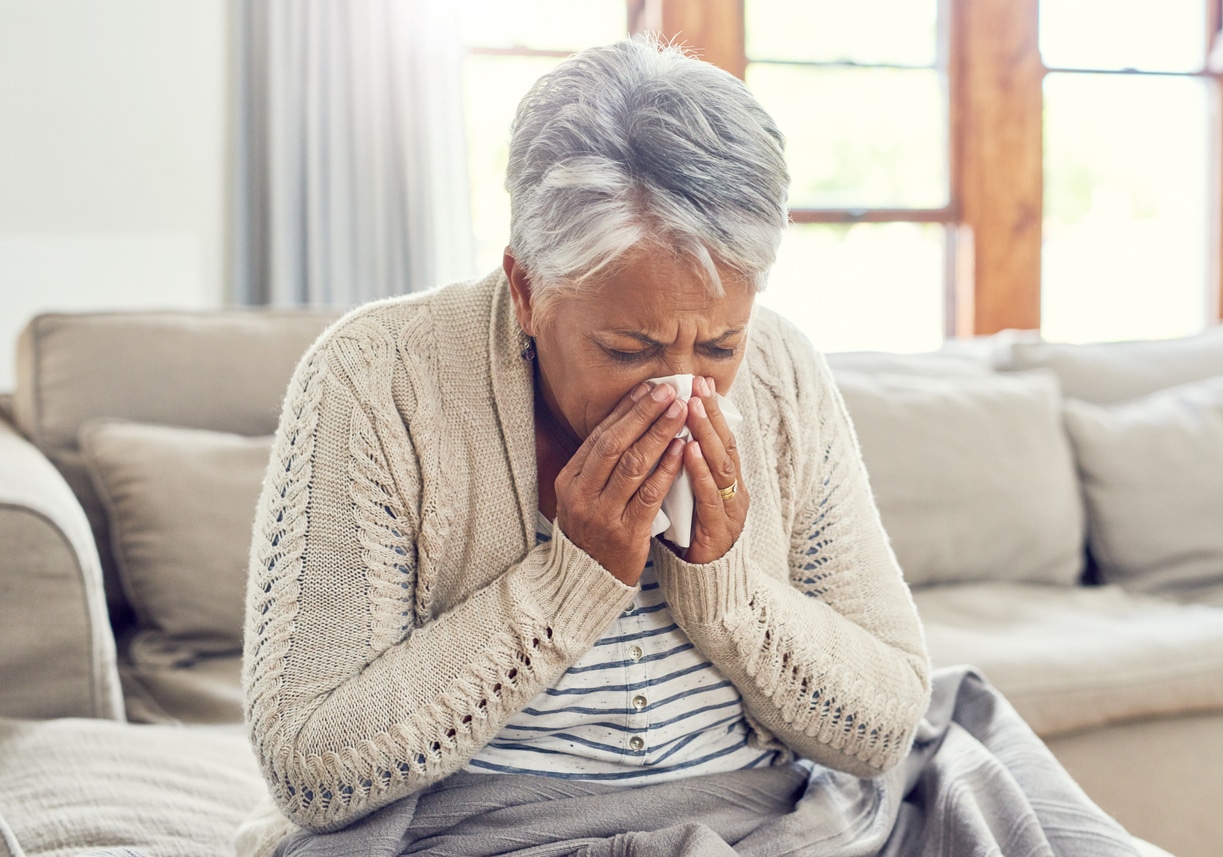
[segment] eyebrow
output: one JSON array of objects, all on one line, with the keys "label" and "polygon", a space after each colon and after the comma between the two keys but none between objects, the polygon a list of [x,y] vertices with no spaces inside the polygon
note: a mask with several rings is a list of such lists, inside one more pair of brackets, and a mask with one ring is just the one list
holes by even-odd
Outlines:
[{"label": "eyebrow", "polygon": [[[659,342],[646,334],[638,331],[626,330],[611,330],[607,333],[631,338],[651,347],[663,347],[663,343]],[[736,327],[727,330],[713,338],[696,343],[699,346],[715,345],[743,331],[743,327]]]}]

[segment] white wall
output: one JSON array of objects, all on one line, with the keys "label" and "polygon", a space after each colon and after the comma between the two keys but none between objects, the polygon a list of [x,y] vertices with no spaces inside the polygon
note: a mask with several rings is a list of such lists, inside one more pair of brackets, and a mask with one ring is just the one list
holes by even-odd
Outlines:
[{"label": "white wall", "polygon": [[31,316],[40,311],[148,307],[200,307],[220,304],[224,295],[227,131],[227,89],[230,14],[228,0],[0,0],[0,392],[13,387],[13,353],[18,331]]}]

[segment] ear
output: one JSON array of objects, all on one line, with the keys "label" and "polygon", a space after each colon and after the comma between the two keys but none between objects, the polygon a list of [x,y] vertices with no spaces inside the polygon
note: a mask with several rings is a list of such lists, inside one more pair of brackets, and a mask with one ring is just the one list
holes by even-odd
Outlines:
[{"label": "ear", "polygon": [[529,336],[535,336],[534,322],[535,320],[532,302],[532,289],[530,279],[524,268],[518,264],[512,253],[511,248],[507,247],[503,255],[503,269],[509,282],[510,290],[516,317],[522,330]]}]

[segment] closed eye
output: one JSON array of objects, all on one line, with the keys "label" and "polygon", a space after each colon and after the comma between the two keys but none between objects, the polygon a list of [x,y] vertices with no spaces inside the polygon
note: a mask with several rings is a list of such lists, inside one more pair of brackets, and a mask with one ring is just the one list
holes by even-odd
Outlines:
[{"label": "closed eye", "polygon": [[605,352],[615,361],[628,364],[644,362],[653,356],[655,349],[645,349],[631,352],[605,348]]},{"label": "closed eye", "polygon": [[730,359],[734,357],[736,352],[736,348],[728,348],[710,345],[704,348],[707,355],[715,359],[724,360]]},{"label": "closed eye", "polygon": [[[626,351],[608,348],[604,348],[605,352],[615,361],[628,364],[645,362],[655,356],[658,348],[650,348],[634,351]],[[711,345],[701,346],[701,350],[708,356],[717,360],[728,360],[734,358],[737,349]]]}]

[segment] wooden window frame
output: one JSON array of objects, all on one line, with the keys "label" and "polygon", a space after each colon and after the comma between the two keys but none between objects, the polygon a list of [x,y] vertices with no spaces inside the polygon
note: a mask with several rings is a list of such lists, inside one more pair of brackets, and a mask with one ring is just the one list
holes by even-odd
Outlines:
[{"label": "wooden window frame", "polygon": [[[795,209],[791,215],[795,223],[936,222],[948,225],[947,336],[987,335],[1008,328],[1039,329],[1041,321],[1041,261],[1043,206],[1043,83],[1046,70],[1039,52],[1039,0],[939,0],[947,39],[949,107],[949,205],[944,209]],[[702,57],[743,79],[747,67],[744,0],[630,0],[630,20],[694,48]],[[1212,152],[1211,265],[1207,319],[1223,319],[1223,73],[1223,67],[1201,72],[1213,80]],[[1209,48],[1223,61],[1223,0],[1205,0]]]}]

